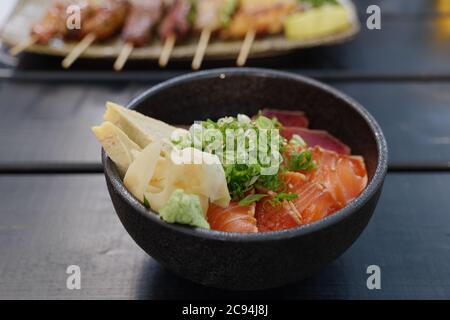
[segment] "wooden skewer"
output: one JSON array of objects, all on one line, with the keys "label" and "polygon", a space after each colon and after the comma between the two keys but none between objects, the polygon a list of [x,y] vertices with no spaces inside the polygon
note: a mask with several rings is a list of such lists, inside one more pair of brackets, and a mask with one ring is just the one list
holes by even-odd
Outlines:
[{"label": "wooden skewer", "polygon": [[114,69],[117,71],[121,71],[126,63],[130,55],[134,49],[134,45],[131,43],[126,43],[116,61],[115,60]]},{"label": "wooden skewer", "polygon": [[15,56],[24,51],[33,45],[37,43],[38,39],[37,37],[33,36],[28,39],[27,39],[22,42],[11,48],[9,52],[11,56]]},{"label": "wooden skewer", "polygon": [[173,35],[171,36],[170,36],[165,40],[162,51],[160,56],[159,63],[160,67],[166,67],[170,58],[170,57],[176,41],[176,37],[177,36]]},{"label": "wooden skewer", "polygon": [[194,58],[192,64],[192,69],[197,70],[201,67],[202,62],[211,36],[211,32],[212,32],[211,28],[206,28],[202,30],[199,41]]},{"label": "wooden skewer", "polygon": [[81,55],[95,40],[96,38],[95,34],[91,33],[84,37],[72,50],[62,62],[62,66],[66,69],[70,67]]},{"label": "wooden skewer", "polygon": [[252,46],[255,38],[255,30],[251,30],[247,32],[243,43],[237,60],[237,65],[241,67],[245,65]]}]

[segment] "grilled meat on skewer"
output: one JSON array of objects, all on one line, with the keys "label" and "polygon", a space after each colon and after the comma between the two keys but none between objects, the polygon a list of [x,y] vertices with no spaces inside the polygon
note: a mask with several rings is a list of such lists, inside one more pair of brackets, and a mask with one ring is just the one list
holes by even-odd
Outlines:
[{"label": "grilled meat on skewer", "polygon": [[79,34],[81,39],[90,34],[95,36],[96,41],[103,41],[108,39],[115,35],[123,26],[129,10],[129,2],[126,0],[89,0],[94,6],[95,11],[93,14],[86,22],[82,24],[81,32]]},{"label": "grilled meat on skewer", "polygon": [[[75,1],[71,0],[65,0],[66,4],[65,10],[71,5],[75,4],[79,6],[81,15],[80,19],[81,23],[81,28],[84,22],[89,20],[97,12],[100,1],[98,0],[79,0]],[[64,33],[64,39],[71,41],[77,41],[81,40],[82,31],[78,29],[69,30],[67,27]]]},{"label": "grilled meat on skewer", "polygon": [[66,28],[64,16],[63,16],[61,11],[56,7],[51,7],[45,14],[42,20],[33,25],[31,31],[31,36],[35,38],[37,43],[42,44],[46,44],[54,37],[60,34],[63,34]]},{"label": "grilled meat on skewer", "polygon": [[140,47],[149,42],[152,30],[162,17],[163,11],[163,0],[134,0],[131,4],[131,8],[125,23],[121,36],[124,42],[131,44],[136,47]]},{"label": "grilled meat on skewer", "polygon": [[192,63],[192,68],[195,70],[199,69],[202,63],[212,33],[217,31],[224,27],[229,20],[235,9],[236,8],[237,0],[196,0],[196,17],[194,25],[195,30],[200,32],[200,36],[196,51]]},{"label": "grilled meat on skewer", "polygon": [[158,32],[161,40],[164,41],[171,37],[175,37],[179,38],[185,36],[189,32],[191,28],[191,24],[189,20],[189,16],[191,12],[192,6],[191,1],[187,0],[175,0],[172,6],[168,10],[166,15],[160,24]]},{"label": "grilled meat on skewer", "polygon": [[76,5],[80,7],[82,18],[82,22],[84,18],[88,17],[91,11],[87,0],[55,0],[50,8],[47,10],[42,19],[33,25],[30,32],[31,37],[35,38],[37,43],[42,44],[47,44],[52,38],[60,36],[66,36],[70,31],[66,25],[66,21],[67,15],[66,11],[69,6]]},{"label": "grilled meat on skewer", "polygon": [[220,27],[220,14],[221,8],[223,4],[226,0],[197,0],[196,5],[196,20],[194,24],[194,28],[199,31],[203,30],[207,28],[211,30],[214,30]]},{"label": "grilled meat on skewer", "polygon": [[220,16],[221,6],[225,0],[197,0],[195,3],[195,14],[196,12],[195,20],[193,26],[196,31],[200,32],[200,36],[194,56],[192,62],[192,69],[196,70],[200,68],[206,52],[207,47],[209,43],[211,35],[216,29],[220,27]]},{"label": "grilled meat on skewer", "polygon": [[184,37],[191,29],[191,22],[192,18],[191,15],[193,11],[192,0],[174,0],[166,4],[168,8],[166,15],[159,27],[158,31],[160,39],[163,43],[163,45],[159,60],[159,64],[162,68],[166,66],[170,58],[172,51],[177,39]]},{"label": "grilled meat on skewer", "polygon": [[240,4],[238,12],[235,15],[227,28],[223,30],[221,34],[223,38],[243,38],[249,31],[253,31],[257,34],[277,34],[283,30],[283,23],[286,17],[291,13],[296,10],[298,4],[297,0],[240,0]]},{"label": "grilled meat on skewer", "polygon": [[89,47],[94,41],[103,41],[108,39],[117,33],[122,28],[129,9],[129,2],[125,0],[89,0],[89,4],[93,7],[93,12],[86,22],[82,23],[81,30],[73,34],[82,40],[75,46],[62,62],[63,68],[69,68]]}]

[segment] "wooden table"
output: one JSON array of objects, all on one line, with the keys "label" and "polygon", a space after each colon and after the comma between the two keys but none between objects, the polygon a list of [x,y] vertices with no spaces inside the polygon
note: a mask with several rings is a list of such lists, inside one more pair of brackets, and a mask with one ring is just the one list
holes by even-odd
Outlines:
[{"label": "wooden table", "polygon": [[[7,299],[78,299],[104,299],[255,298],[384,299],[425,298],[450,299],[450,8],[443,8],[446,0],[357,0],[361,19],[366,18],[365,10],[369,4],[379,4],[383,9],[382,31],[370,31],[365,28],[353,42],[344,45],[295,52],[282,58],[250,60],[250,66],[275,68],[308,75],[328,83],[352,96],[364,105],[377,119],[385,132],[390,148],[390,169],[382,196],[372,221],[357,242],[341,257],[314,277],[300,283],[264,292],[228,292],[203,287],[179,278],[165,270],[139,248],[125,231],[114,212],[106,188],[100,165],[100,149],[88,128],[100,121],[106,99],[125,103],[138,93],[159,82],[189,71],[189,62],[174,63],[169,70],[160,71],[153,62],[133,63],[121,74],[110,71],[111,61],[96,63],[89,61],[78,63],[72,71],[59,70],[57,59],[24,55],[16,69],[5,67],[0,73],[0,298]],[[82,290],[67,290],[66,285],[66,267],[79,264],[82,274]],[[379,265],[382,273],[382,290],[368,290],[366,286],[366,268],[370,265]],[[230,66],[232,62],[209,62],[205,67]]]}]

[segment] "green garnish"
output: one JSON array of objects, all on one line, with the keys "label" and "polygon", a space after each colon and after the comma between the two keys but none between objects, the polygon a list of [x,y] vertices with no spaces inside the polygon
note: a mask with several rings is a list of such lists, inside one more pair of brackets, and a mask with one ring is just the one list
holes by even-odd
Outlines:
[{"label": "green garnish", "polygon": [[274,117],[270,119],[264,116],[263,116],[261,112],[259,112],[257,118],[256,116],[255,122],[256,126],[261,129],[268,129],[266,130],[274,129],[278,129],[282,128],[282,124],[280,123],[276,117]]},{"label": "green garnish", "polygon": [[296,134],[294,134],[288,143],[294,146],[298,146],[303,147],[303,148],[307,146],[306,142],[304,141],[302,137]]},{"label": "green garnish", "polygon": [[287,164],[289,170],[296,171],[310,171],[316,169],[317,167],[316,161],[312,159],[312,151],[310,150],[304,150],[299,153],[293,152],[291,152],[290,157]]},{"label": "green garnish", "polygon": [[236,200],[244,197],[245,193],[251,189],[254,183],[259,177],[260,173],[260,169],[258,165],[232,164],[228,165],[224,165],[224,169],[229,191],[232,198]]},{"label": "green garnish", "polygon": [[221,11],[220,16],[220,23],[222,27],[226,28],[229,24],[234,13],[238,5],[237,0],[227,0],[224,4]]},{"label": "green garnish", "polygon": [[317,8],[315,7],[320,7],[326,4],[329,4],[338,5],[338,2],[335,0],[300,0],[300,2],[305,2],[311,4],[311,6]]},{"label": "green garnish", "polygon": [[[179,148],[193,147],[202,151],[217,155],[223,166],[230,196],[233,200],[238,201],[246,197],[246,193],[255,187],[269,191],[278,192],[283,191],[283,182],[279,174],[289,169],[283,162],[283,155],[288,140],[279,135],[279,130],[283,125],[275,118],[269,119],[260,113],[252,119],[245,115],[239,115],[235,117],[223,117],[216,121],[208,120],[192,125],[191,129],[171,140]],[[307,160],[294,156],[294,167],[310,167],[303,163]]]},{"label": "green garnish", "polygon": [[298,194],[294,193],[288,193],[282,192],[277,194],[272,198],[274,199],[269,200],[269,203],[273,206],[279,205],[284,201],[291,201],[297,198],[298,198]]},{"label": "green garnish", "polygon": [[148,200],[145,196],[144,194],[143,198],[143,202],[144,206],[148,209],[150,209],[150,204]]},{"label": "green garnish", "polygon": [[[277,174],[273,175],[268,175],[260,176],[257,182],[256,186],[261,189],[265,189],[275,191],[277,191],[283,188],[284,182],[283,184],[283,180],[280,179],[279,174],[278,172]],[[279,169],[284,171],[284,168]]]},{"label": "green garnish", "polygon": [[[251,189],[257,184],[269,190],[277,190],[279,185],[280,159],[275,159],[273,153],[281,152],[287,140],[278,135],[277,140],[271,140],[276,138],[272,137],[269,130],[276,129],[279,127],[278,121],[259,115],[253,120],[243,114],[236,117],[225,117],[220,119],[216,122],[211,120],[207,120],[201,123],[204,129],[217,129],[222,135],[222,143],[219,153],[209,149],[207,145],[208,141],[201,146],[202,150],[215,154],[219,157],[224,168],[226,178],[230,195],[235,201],[245,197],[245,193]],[[236,159],[229,159],[227,154],[220,154],[225,151],[226,144],[232,144]],[[262,145],[257,146],[251,143],[251,139],[257,139],[259,144],[264,141],[264,152],[260,153],[258,148]],[[266,170],[271,167],[274,163],[279,163],[272,174],[268,176]],[[238,161],[243,158],[252,157],[252,151],[254,151],[252,161]],[[230,138],[229,133],[234,131],[236,134]],[[278,150],[271,150],[275,145]],[[247,150],[247,152],[242,152],[242,150]]]},{"label": "green garnish", "polygon": [[247,196],[239,202],[239,205],[242,206],[247,206],[255,202],[257,202],[261,200],[263,198],[267,196],[266,194],[253,194]]},{"label": "green garnish", "polygon": [[192,0],[190,0],[190,8],[187,17],[187,19],[190,25],[194,25],[194,24],[196,20],[197,12],[196,1]]}]

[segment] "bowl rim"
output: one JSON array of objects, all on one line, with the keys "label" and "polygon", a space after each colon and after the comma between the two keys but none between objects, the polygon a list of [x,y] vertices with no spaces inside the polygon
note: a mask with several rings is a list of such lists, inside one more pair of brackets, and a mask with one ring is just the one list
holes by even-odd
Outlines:
[{"label": "bowl rim", "polygon": [[[156,85],[140,94],[127,104],[127,108],[134,109],[149,97],[161,91],[193,80],[215,78],[223,78],[229,76],[246,76],[272,78],[283,78],[305,83],[334,96],[336,98],[342,100],[350,107],[359,114],[368,125],[376,140],[378,155],[378,161],[373,177],[363,192],[343,208],[331,215],[312,223],[288,229],[276,231],[252,233],[244,233],[226,232],[168,223],[162,220],[156,212],[149,210],[126,189],[112,161],[102,147],[102,163],[106,179],[110,182],[116,193],[139,215],[173,231],[198,238],[216,240],[255,242],[282,239],[287,239],[304,235],[326,228],[347,218],[361,209],[376,193],[382,186],[387,172],[388,152],[387,143],[381,128],[371,114],[361,105],[350,97],[326,84],[298,74],[282,71],[258,68],[220,68],[190,73],[176,77]],[[133,210],[129,210],[131,215]]]}]

